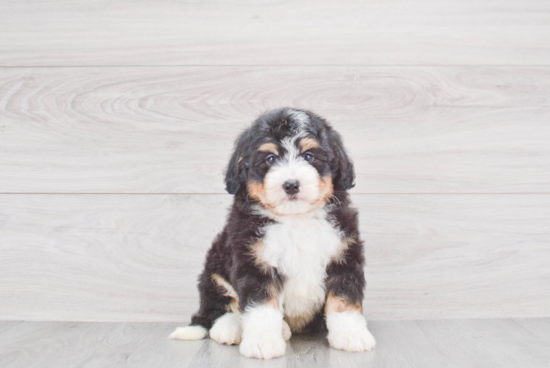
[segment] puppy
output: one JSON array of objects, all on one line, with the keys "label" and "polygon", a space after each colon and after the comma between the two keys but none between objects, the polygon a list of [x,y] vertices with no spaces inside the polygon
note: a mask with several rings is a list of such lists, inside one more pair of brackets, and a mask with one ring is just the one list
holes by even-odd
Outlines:
[{"label": "puppy", "polygon": [[347,155],[339,135],[325,120],[312,112],[288,108],[269,111],[258,118],[238,139],[226,172],[226,190],[235,197],[225,227],[215,240],[207,255],[203,273],[199,276],[200,307],[189,326],[176,329],[170,338],[195,341],[208,335],[220,344],[240,344],[240,353],[247,357],[267,359],[283,356],[291,333],[326,333],[331,347],[348,351],[367,351],[375,347],[375,341],[368,329],[362,310],[363,293],[365,288],[363,245],[359,235],[357,213],[351,206],[347,191],[354,186],[354,167]]}]

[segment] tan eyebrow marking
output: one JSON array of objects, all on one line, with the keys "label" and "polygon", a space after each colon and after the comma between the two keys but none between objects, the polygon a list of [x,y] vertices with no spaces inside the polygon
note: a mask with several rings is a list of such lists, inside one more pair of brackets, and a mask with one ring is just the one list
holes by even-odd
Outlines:
[{"label": "tan eyebrow marking", "polygon": [[259,147],[259,151],[266,152],[270,152],[276,155],[279,155],[276,144],[272,143],[264,143]]},{"label": "tan eyebrow marking", "polygon": [[301,138],[300,145],[301,149],[301,153],[314,148],[319,148],[320,146],[318,142],[315,139],[307,137],[302,139]]}]

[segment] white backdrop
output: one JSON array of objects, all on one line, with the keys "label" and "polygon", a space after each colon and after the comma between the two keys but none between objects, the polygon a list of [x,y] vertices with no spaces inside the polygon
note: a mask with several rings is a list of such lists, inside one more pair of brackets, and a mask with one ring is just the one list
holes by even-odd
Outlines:
[{"label": "white backdrop", "polygon": [[310,109],[326,117],[342,134],[357,168],[357,187],[350,192],[360,211],[361,229],[366,245],[368,286],[364,308],[368,319],[407,319],[550,316],[550,3],[546,2],[488,1],[423,1],[349,2],[345,8],[329,0],[286,2],[271,1],[161,2],[152,1],[40,1],[0,2],[0,14],[10,14],[0,25],[0,320],[185,321],[199,305],[195,282],[210,242],[223,225],[231,197],[224,193],[222,172],[236,136],[262,111],[283,106]]}]

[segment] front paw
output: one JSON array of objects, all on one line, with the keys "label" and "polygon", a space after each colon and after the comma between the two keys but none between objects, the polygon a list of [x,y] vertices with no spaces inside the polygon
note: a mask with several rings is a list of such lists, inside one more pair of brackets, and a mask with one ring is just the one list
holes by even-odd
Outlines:
[{"label": "front paw", "polygon": [[261,359],[270,359],[283,356],[285,354],[286,344],[282,334],[274,334],[270,335],[266,335],[255,337],[247,337],[243,339],[240,345],[240,354],[246,357]]},{"label": "front paw", "polygon": [[241,341],[241,337],[242,333],[241,324],[240,320],[238,316],[232,313],[227,313],[221,317],[217,319],[213,326],[210,330],[210,338],[221,344],[234,345],[234,344],[238,345]]},{"label": "front paw", "polygon": [[376,347],[376,343],[373,336],[366,327],[364,328],[360,328],[348,330],[341,330],[329,333],[328,338],[329,345],[333,348],[351,352],[359,352],[368,351]]}]

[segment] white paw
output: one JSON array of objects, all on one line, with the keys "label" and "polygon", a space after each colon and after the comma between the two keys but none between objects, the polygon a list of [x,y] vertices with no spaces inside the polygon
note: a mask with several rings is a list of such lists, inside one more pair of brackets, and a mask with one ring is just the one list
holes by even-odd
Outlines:
[{"label": "white paw", "polygon": [[197,325],[191,325],[193,326],[179,327],[169,336],[170,339],[189,340],[199,340],[204,338],[209,333],[203,326]]},{"label": "white paw", "polygon": [[283,320],[283,326],[282,331],[283,337],[285,341],[289,341],[292,335],[291,330],[287,322]]},{"label": "white paw", "polygon": [[212,327],[209,332],[210,338],[221,344],[234,345],[238,345],[241,341],[242,331],[240,318],[236,315],[232,313],[226,313],[221,317],[217,319]]},{"label": "white paw", "polygon": [[359,352],[368,351],[376,347],[376,343],[374,338],[367,328],[362,328],[360,329],[353,329],[348,331],[342,330],[333,333],[329,333],[328,340],[330,346],[336,349],[352,352]]},{"label": "white paw", "polygon": [[282,334],[267,334],[257,337],[247,337],[243,339],[240,345],[240,354],[246,357],[261,359],[270,359],[283,356],[285,354],[286,344]]},{"label": "white paw", "polygon": [[326,315],[327,326],[329,333],[327,337],[330,346],[336,349],[355,352],[368,351],[374,348],[376,345],[375,339],[368,330],[366,321],[363,315],[352,311],[344,311],[346,312],[330,313]]}]

